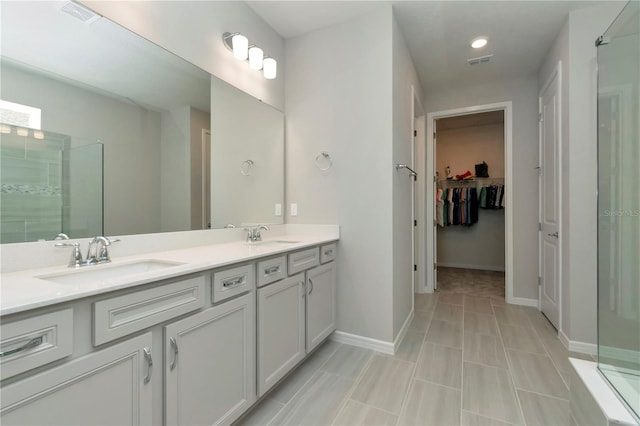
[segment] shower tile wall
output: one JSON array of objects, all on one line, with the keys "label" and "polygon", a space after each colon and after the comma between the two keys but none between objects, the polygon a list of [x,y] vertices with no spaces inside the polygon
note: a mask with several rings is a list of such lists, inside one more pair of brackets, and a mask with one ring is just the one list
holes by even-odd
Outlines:
[{"label": "shower tile wall", "polygon": [[1,184],[0,203],[0,243],[8,243],[51,239],[62,230],[62,150],[69,145],[69,138],[63,135],[46,135],[45,139],[36,139],[31,136],[21,136],[16,134],[16,128],[11,128],[11,133],[0,134],[0,180]]}]

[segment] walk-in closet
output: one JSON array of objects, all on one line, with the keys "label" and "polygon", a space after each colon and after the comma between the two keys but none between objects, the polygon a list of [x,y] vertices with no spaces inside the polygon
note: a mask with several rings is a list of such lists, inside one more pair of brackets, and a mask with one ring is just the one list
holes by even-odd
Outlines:
[{"label": "walk-in closet", "polygon": [[504,276],[505,266],[505,208],[506,204],[505,169],[504,110],[499,110],[437,119],[435,125],[436,134],[435,153],[436,184],[435,199],[437,287],[440,291],[453,291],[473,294],[479,296],[505,298]]}]

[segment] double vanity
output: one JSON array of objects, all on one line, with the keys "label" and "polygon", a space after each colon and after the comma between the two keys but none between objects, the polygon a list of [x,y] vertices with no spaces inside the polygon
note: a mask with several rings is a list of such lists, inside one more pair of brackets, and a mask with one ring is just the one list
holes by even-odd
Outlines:
[{"label": "double vanity", "polygon": [[114,255],[111,263],[73,269],[62,265],[2,274],[0,365],[0,423],[5,424],[229,424],[240,417],[336,329],[336,261],[338,233],[334,232],[285,234],[250,243],[235,241],[123,256]]}]

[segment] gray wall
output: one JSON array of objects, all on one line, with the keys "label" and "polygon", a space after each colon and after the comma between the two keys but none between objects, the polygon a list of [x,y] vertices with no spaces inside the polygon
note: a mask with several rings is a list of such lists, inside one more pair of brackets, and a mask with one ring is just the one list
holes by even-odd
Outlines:
[{"label": "gray wall", "polygon": [[[393,338],[395,339],[412,309],[413,295],[412,279],[414,262],[412,249],[412,235],[414,231],[412,220],[412,191],[413,179],[406,170],[394,171],[392,183],[393,198]],[[412,164],[412,132],[413,122],[412,109],[414,101],[412,91],[413,85],[416,95],[420,98],[423,92],[412,60],[397,22],[393,19],[392,24],[393,92],[393,141],[392,164],[386,167],[393,167],[396,163],[408,164],[415,170],[415,164]],[[424,200],[423,194],[419,199]]]},{"label": "gray wall", "polygon": [[[380,10],[357,19],[304,35],[287,41],[286,134],[286,200],[298,204],[298,217],[291,217],[287,211],[286,223],[338,223],[341,227],[338,278],[338,329],[349,333],[387,341],[393,340],[393,271],[392,188],[395,171],[392,164],[392,24],[391,6],[382,6]],[[328,151],[333,159],[333,167],[324,173],[315,166],[315,158],[322,151]]]},{"label": "gray wall", "polygon": [[513,113],[513,145],[512,149],[513,163],[513,219],[514,241],[513,254],[514,266],[513,270],[514,282],[513,297],[538,300],[538,228],[538,174],[536,168],[538,161],[538,128],[537,97],[538,85],[536,76],[524,76],[521,78],[483,85],[463,86],[454,91],[432,92],[425,92],[425,109],[429,112],[434,112],[499,102],[512,101]]},{"label": "gray wall", "polygon": [[611,2],[606,4],[579,10],[572,12],[541,67],[538,77],[539,89],[548,80],[558,60],[562,61],[562,172],[561,197],[564,201],[561,212],[562,276],[562,318],[561,331],[572,341],[595,344],[597,337],[597,312],[596,307],[597,275],[597,200],[596,196],[597,174],[596,110],[597,106],[596,89],[596,56],[595,39],[604,32],[624,6],[625,2]]}]

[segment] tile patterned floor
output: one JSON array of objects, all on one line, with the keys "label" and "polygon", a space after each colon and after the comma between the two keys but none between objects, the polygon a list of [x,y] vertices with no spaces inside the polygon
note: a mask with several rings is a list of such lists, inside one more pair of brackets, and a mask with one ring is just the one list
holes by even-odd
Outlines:
[{"label": "tile patterned floor", "polygon": [[389,356],[364,349],[327,341],[247,415],[237,423],[243,425],[532,425],[559,426],[570,425],[567,379],[570,367],[567,356],[592,359],[585,355],[569,353],[557,338],[554,329],[536,309],[505,304],[500,298],[470,296],[467,292],[442,292],[428,295],[417,294],[414,319],[397,355]]},{"label": "tile patterned floor", "polygon": [[489,298],[495,298],[504,301],[505,297],[505,276],[504,272],[442,267],[438,267],[437,275],[438,285],[438,290],[442,293],[458,293]]}]

